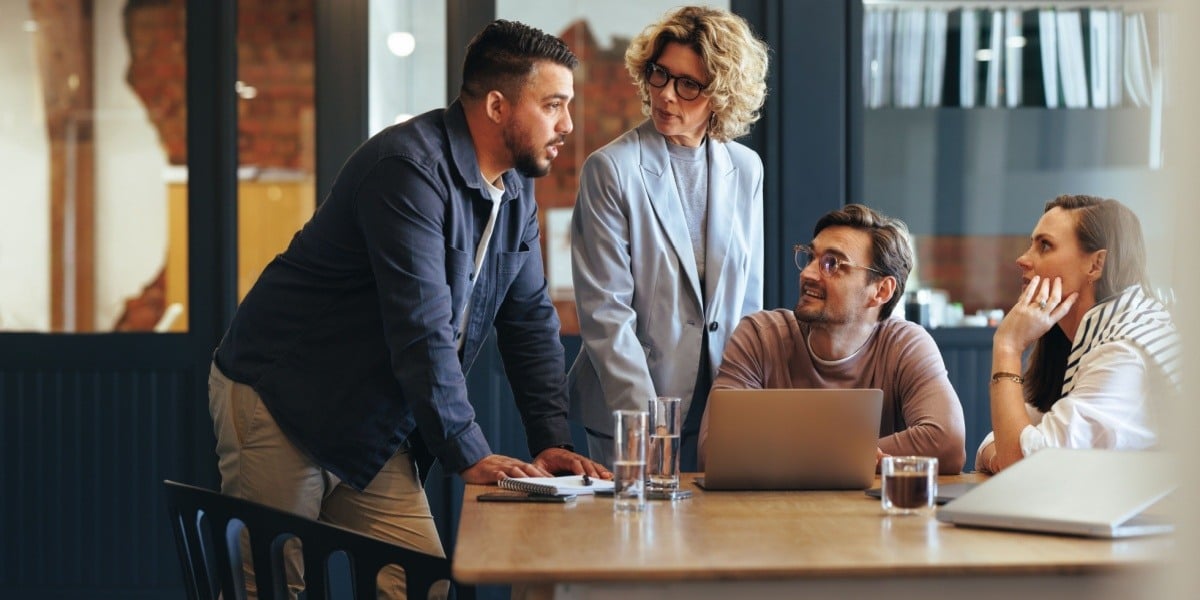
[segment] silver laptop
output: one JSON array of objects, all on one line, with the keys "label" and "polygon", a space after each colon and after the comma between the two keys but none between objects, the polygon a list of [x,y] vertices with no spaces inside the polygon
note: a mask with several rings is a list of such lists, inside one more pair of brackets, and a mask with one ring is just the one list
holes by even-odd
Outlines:
[{"label": "silver laptop", "polygon": [[873,484],[883,393],[878,389],[718,389],[711,393],[708,402],[709,415],[704,477],[696,483],[709,490],[783,490],[864,489]]},{"label": "silver laptop", "polygon": [[1169,454],[1150,451],[1079,450],[1050,448],[1035,452],[940,508],[937,513],[938,520],[959,525],[1022,530],[1104,538],[1113,538],[1169,532],[1174,528],[1167,518],[1140,514],[1165,496],[1176,486]]}]

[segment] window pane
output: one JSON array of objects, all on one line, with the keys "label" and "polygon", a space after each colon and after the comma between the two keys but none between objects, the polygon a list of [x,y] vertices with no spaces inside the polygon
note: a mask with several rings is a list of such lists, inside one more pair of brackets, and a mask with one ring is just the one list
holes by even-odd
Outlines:
[{"label": "window pane", "polygon": [[[313,213],[315,204],[314,163],[315,156],[314,119],[314,17],[312,0],[241,0],[238,4],[238,76],[233,93],[237,94],[238,126],[238,300],[246,294],[264,268],[287,244]],[[170,183],[170,240],[167,293],[169,305],[187,306],[187,232],[186,169]],[[186,330],[186,309],[170,330]]]},{"label": "window pane", "polygon": [[394,0],[372,0],[369,5],[368,90],[369,135],[373,135],[388,126],[424,112],[446,106],[446,34],[447,28],[445,3],[440,1]]},{"label": "window pane", "polygon": [[238,79],[234,90],[238,97],[238,288],[239,300],[247,293],[267,264],[286,248],[292,237],[312,215],[315,207],[314,34],[314,0],[239,0],[238,5]]},{"label": "window pane", "polygon": [[[1054,18],[1045,20],[1038,10],[910,7],[895,5],[866,7],[864,15],[863,166],[862,201],[907,222],[914,237],[918,262],[908,289],[933,288],[949,303],[961,303],[965,314],[1012,307],[1022,286],[1015,260],[1030,247],[1029,239],[1046,203],[1061,194],[1085,194],[1118,199],[1139,215],[1148,248],[1151,283],[1164,286],[1172,269],[1166,183],[1161,169],[1162,89],[1139,90],[1122,76],[1136,61],[1116,39],[1096,33],[1110,23],[1145,22],[1150,33],[1151,63],[1159,61],[1156,38],[1158,12],[1124,12],[1110,7],[1058,13],[1083,13],[1084,25],[1075,24],[1073,36],[1094,46],[1095,52],[1076,51],[1080,61],[1062,61],[1067,28]],[[957,325],[945,319],[955,310],[932,315],[935,323]],[[1066,89],[1081,84],[1082,96],[1067,98]]]},{"label": "window pane", "polygon": [[[153,329],[166,313],[167,186],[164,176],[185,148],[184,111],[183,4],[96,0],[87,11],[84,3],[33,0],[8,3],[0,18],[0,108],[0,156],[9,204],[0,232],[0,331],[85,332]],[[180,128],[174,144],[167,143],[162,128],[176,122]]]},{"label": "window pane", "polygon": [[[613,0],[602,2],[582,0],[496,0],[497,17],[519,21],[563,38],[583,63],[575,72],[575,96],[571,113],[575,126],[549,175],[535,180],[548,282],[562,325],[562,334],[578,336],[579,330],[571,278],[569,226],[578,186],[579,169],[589,154],[643,121],[641,102],[624,64],[624,53],[630,39],[680,3],[668,0]],[[729,10],[728,2],[713,2],[706,5]]]}]

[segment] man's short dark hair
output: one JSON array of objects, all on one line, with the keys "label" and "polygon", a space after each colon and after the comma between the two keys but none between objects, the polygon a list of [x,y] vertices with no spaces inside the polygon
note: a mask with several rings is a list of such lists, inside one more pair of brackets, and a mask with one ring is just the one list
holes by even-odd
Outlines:
[{"label": "man's short dark hair", "polygon": [[[913,266],[912,250],[910,245],[908,228],[903,221],[887,216],[862,204],[849,204],[841,209],[833,211],[821,217],[814,228],[814,237],[827,227],[836,226],[845,226],[864,231],[870,235],[872,242],[872,262],[871,267],[896,279],[896,289],[891,299],[881,307],[879,320],[888,318],[904,293],[907,278]],[[868,270],[868,275],[875,279],[882,277]]]},{"label": "man's short dark hair", "polygon": [[508,98],[516,100],[526,80],[538,62],[549,61],[573,70],[579,65],[578,59],[561,39],[519,22],[496,19],[475,36],[468,46],[463,66],[463,81],[460,92],[464,98],[481,99],[493,90],[498,90]]}]

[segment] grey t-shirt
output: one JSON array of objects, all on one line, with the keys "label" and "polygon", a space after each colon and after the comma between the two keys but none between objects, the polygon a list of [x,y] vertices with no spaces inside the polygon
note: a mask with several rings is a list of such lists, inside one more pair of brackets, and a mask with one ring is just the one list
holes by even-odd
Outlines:
[{"label": "grey t-shirt", "polygon": [[675,181],[682,206],[684,216],[691,238],[698,276],[703,283],[705,275],[705,258],[706,254],[708,173],[707,158],[707,139],[698,147],[693,148],[668,142],[667,145]]}]

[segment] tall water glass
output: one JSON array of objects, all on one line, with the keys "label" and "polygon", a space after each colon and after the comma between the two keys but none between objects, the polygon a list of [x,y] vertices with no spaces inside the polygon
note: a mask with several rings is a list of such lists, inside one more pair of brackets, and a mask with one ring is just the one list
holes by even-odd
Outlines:
[{"label": "tall water glass", "polygon": [[644,483],[646,468],[647,424],[648,415],[646,411],[627,410],[618,410],[613,412],[615,421],[614,436],[614,510],[618,512],[635,512],[643,510],[645,506],[645,492]]},{"label": "tall water glass", "polygon": [[678,397],[661,396],[650,400],[649,407],[649,441],[647,467],[647,492],[673,493],[679,486],[679,458],[681,423],[681,403]]}]

